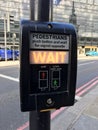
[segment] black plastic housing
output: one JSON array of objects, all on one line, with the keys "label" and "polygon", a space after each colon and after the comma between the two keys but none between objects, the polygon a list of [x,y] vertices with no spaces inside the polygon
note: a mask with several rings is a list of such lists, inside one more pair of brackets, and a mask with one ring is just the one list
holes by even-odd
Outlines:
[{"label": "black plastic housing", "polygon": [[[21,22],[21,29],[20,31],[21,35],[20,40],[21,44],[20,45],[20,93],[21,111],[31,111],[35,110],[39,111],[46,110],[54,109],[58,109],[65,106],[70,106],[74,104],[75,96],[76,83],[77,65],[77,40],[76,31],[73,25],[71,24],[64,23],[50,22],[41,22],[25,21],[25,20]],[[44,50],[48,55],[48,52],[52,54],[57,54],[56,52],[60,53],[64,52],[68,53],[68,62],[64,63],[41,63],[37,64],[35,63],[31,63],[30,60],[30,52],[43,52],[44,54]],[[33,34],[43,35],[43,41],[46,37],[47,40],[50,36],[50,44],[46,42],[44,45],[49,45],[45,48],[46,47],[35,47],[31,47],[31,43],[33,46],[33,37],[31,41],[31,38]],[[67,39],[69,39],[66,44],[68,44],[68,47],[66,48],[64,43],[63,42],[64,48],[62,47],[59,48],[56,44],[56,47],[52,48],[54,42],[51,41],[56,41],[53,38],[57,37],[58,42],[60,42],[60,38],[64,36]],[[37,44],[40,45],[40,43]]]}]

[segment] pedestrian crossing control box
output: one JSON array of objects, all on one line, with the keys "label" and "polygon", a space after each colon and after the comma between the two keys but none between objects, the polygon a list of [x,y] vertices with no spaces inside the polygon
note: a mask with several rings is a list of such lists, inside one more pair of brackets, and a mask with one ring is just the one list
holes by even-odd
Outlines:
[{"label": "pedestrian crossing control box", "polygon": [[53,109],[58,109],[61,107],[74,105],[76,84],[77,62],[77,42],[76,31],[73,25],[72,24],[53,22],[39,22],[31,21],[27,20],[27,21],[23,20],[21,23],[21,32],[20,59],[20,94],[21,110],[24,111],[31,111],[35,110],[40,111],[47,111]]}]

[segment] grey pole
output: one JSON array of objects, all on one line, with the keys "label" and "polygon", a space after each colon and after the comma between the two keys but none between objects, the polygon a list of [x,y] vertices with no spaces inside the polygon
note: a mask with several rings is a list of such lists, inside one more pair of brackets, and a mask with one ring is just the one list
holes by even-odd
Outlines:
[{"label": "grey pole", "polygon": [[53,21],[53,0],[50,0],[50,11],[49,20],[52,21]]},{"label": "grey pole", "polygon": [[[45,21],[49,21],[49,14],[50,10],[49,12],[50,6],[50,0],[30,0],[30,19],[34,21],[42,21],[40,22]],[[29,119],[29,129],[32,130],[50,130],[50,111],[44,112],[36,111],[32,111],[28,114],[30,114]]]},{"label": "grey pole", "polygon": [[16,35],[17,34],[13,33],[13,52],[12,50],[13,58],[13,62],[15,59],[15,43]]},{"label": "grey pole", "polygon": [[50,111],[46,112],[30,111],[32,112],[30,112],[30,116],[29,129],[32,130],[50,130]]},{"label": "grey pole", "polygon": [[6,14],[4,14],[4,36],[5,48],[5,61],[7,61],[7,42],[6,29]]},{"label": "grey pole", "polygon": [[30,0],[30,19],[36,21],[34,20],[39,21],[49,21],[49,17],[50,7],[50,0]]}]

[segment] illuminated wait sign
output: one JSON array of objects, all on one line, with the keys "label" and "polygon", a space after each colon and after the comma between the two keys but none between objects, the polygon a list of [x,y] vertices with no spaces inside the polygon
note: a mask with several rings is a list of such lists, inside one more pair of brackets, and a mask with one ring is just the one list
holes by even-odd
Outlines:
[{"label": "illuminated wait sign", "polygon": [[68,51],[30,51],[30,64],[63,64],[68,63],[68,53],[69,55]]}]

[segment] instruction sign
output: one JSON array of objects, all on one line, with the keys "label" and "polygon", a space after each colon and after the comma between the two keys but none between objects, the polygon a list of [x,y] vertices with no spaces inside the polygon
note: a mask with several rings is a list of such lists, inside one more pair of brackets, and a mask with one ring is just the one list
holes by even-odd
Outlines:
[{"label": "instruction sign", "polygon": [[30,38],[30,48],[33,49],[49,49],[62,50],[69,49],[69,36],[66,35],[54,34],[38,33],[31,33]]}]

